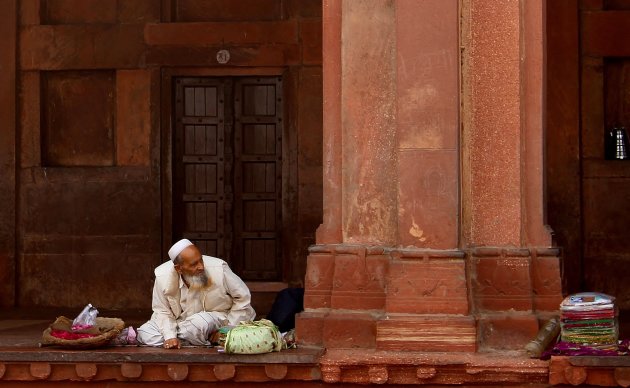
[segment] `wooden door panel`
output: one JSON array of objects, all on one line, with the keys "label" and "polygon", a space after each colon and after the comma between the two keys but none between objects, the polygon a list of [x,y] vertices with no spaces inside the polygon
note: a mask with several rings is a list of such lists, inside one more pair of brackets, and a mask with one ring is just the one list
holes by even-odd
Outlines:
[{"label": "wooden door panel", "polygon": [[210,78],[181,78],[176,80],[176,112],[174,166],[174,234],[176,238],[190,238],[204,253],[229,260],[229,236],[225,232],[229,219],[225,209],[231,207],[227,202],[230,198],[225,194],[230,189],[226,187],[225,132],[224,85],[220,79]]},{"label": "wooden door panel", "polygon": [[243,196],[246,198],[248,194],[257,193],[268,193],[275,194],[278,188],[277,185],[276,163],[272,162],[243,162],[242,165]]},{"label": "wooden door panel", "polygon": [[240,270],[245,278],[263,280],[281,280],[281,207],[282,172],[281,163],[282,125],[281,80],[275,77],[240,79],[235,84],[235,161],[234,167],[235,209],[235,250],[242,259]]},{"label": "wooden door panel", "polygon": [[184,116],[192,116],[196,117],[201,116],[209,116],[213,117],[217,116],[218,109],[217,106],[218,101],[217,96],[217,86],[190,86],[184,87],[185,109]]},{"label": "wooden door panel", "polygon": [[254,277],[261,279],[274,279],[277,275],[278,269],[276,265],[276,259],[280,253],[277,251],[278,245],[274,238],[243,238],[243,248],[244,270],[244,275]]},{"label": "wooden door panel", "polygon": [[218,186],[217,184],[218,180],[217,167],[216,163],[209,163],[207,164],[189,164],[185,165],[186,189],[186,193],[191,194],[217,194]]},{"label": "wooden door panel", "polygon": [[245,200],[243,203],[244,232],[274,232],[277,226],[276,219],[276,215],[277,211],[276,206],[276,200],[271,200],[265,201],[259,200],[249,201]]},{"label": "wooden door panel", "polygon": [[212,233],[217,231],[217,220],[218,214],[217,209],[218,207],[216,202],[205,201],[203,202],[190,202],[186,203],[186,217],[185,230],[191,232],[202,232],[200,233],[208,232]]},{"label": "wooden door panel", "polygon": [[277,111],[276,108],[277,103],[276,98],[276,92],[277,86],[275,83],[273,77],[268,79],[264,79],[263,82],[272,82],[269,84],[261,84],[259,80],[256,84],[242,84],[242,116],[276,116]]},{"label": "wooden door panel", "polygon": [[220,257],[229,262],[236,273],[246,280],[282,280],[281,234],[282,226],[282,116],[281,79],[277,77],[242,77],[238,78],[182,78],[176,80],[176,123],[174,162],[174,238],[187,237],[197,244],[204,253]]},{"label": "wooden door panel", "polygon": [[251,125],[243,125],[243,155],[276,155],[276,133],[277,129],[275,124],[255,124]]},{"label": "wooden door panel", "polygon": [[214,156],[218,154],[217,145],[217,132],[218,130],[216,125],[187,125],[184,127],[185,135],[185,142],[184,155],[210,155]]}]

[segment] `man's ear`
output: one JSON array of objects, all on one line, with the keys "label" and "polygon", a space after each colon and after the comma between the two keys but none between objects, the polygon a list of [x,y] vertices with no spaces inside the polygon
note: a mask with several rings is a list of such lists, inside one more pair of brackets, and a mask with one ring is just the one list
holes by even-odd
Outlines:
[{"label": "man's ear", "polygon": [[177,272],[180,274],[182,273],[181,265],[179,264],[174,264],[174,268],[176,271]]}]

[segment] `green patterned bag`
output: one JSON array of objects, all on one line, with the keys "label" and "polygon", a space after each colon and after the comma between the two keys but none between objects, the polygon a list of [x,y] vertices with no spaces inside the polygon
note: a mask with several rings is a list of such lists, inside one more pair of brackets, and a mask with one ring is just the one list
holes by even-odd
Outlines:
[{"label": "green patterned bag", "polygon": [[257,321],[243,321],[237,326],[228,331],[224,346],[225,353],[234,354],[257,354],[266,353],[274,351],[280,351],[282,348],[282,341],[281,336],[276,326],[271,321],[264,319]]}]

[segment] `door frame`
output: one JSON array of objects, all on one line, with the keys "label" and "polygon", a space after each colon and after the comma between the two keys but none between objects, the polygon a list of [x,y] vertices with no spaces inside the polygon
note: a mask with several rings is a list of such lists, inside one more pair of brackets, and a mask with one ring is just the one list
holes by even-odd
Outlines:
[{"label": "door frame", "polygon": [[[281,249],[282,259],[282,282],[249,282],[247,283],[261,283],[261,288],[278,290],[286,287],[291,268],[291,244],[286,244],[286,240],[290,239],[291,227],[297,220],[297,203],[295,195],[289,194],[297,192],[297,139],[294,121],[298,103],[291,102],[291,86],[295,83],[292,78],[295,77],[289,69],[284,67],[220,68],[169,68],[161,68],[160,113],[160,171],[162,235],[161,252],[163,259],[172,244],[173,232],[173,160],[172,156],[173,138],[173,100],[173,79],[180,77],[216,77],[279,76],[283,77],[284,120],[282,139],[282,186],[281,190],[282,202],[282,226],[281,231],[283,244]],[[255,290],[250,287],[251,292]]]},{"label": "door frame", "polygon": [[574,0],[555,0],[546,2],[545,47],[545,93],[544,97],[545,109],[545,169],[547,222],[553,230],[554,244],[561,247],[561,256],[562,280],[564,293],[574,293],[581,289],[583,278],[582,247],[581,180],[580,107],[579,1]]}]

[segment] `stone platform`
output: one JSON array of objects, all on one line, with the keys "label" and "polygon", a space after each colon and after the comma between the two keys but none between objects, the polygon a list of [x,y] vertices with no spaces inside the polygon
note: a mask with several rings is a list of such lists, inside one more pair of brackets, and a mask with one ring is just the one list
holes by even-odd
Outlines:
[{"label": "stone platform", "polygon": [[630,356],[621,357],[581,356],[579,357],[552,357],[549,368],[549,382],[554,385],[564,385],[611,386],[619,386],[626,387],[630,386]]},{"label": "stone platform", "polygon": [[[392,386],[425,385],[523,386],[536,387],[573,384],[615,386],[629,386],[630,358],[618,357],[612,361],[601,358],[556,357],[550,362],[528,359],[523,353],[502,351],[477,353],[457,352],[404,352],[358,349],[342,349],[326,350],[316,347],[305,347],[261,355],[228,355],[219,353],[215,348],[201,348],[193,347],[176,350],[131,346],[108,347],[90,350],[71,350],[39,346],[40,334],[54,318],[44,319],[52,312],[41,310],[35,312],[0,312],[0,386],[59,386],[68,387],[84,385],[110,387],[131,383],[135,386],[169,386],[175,382],[180,386],[195,386],[219,381],[223,387],[268,386],[358,386],[376,384]],[[119,316],[134,327],[143,322],[145,312],[133,313],[127,315],[109,314],[102,316]]]},{"label": "stone platform", "polygon": [[[90,350],[72,350],[38,346],[42,332],[52,320],[18,315],[0,321],[0,383],[15,386],[38,384],[66,386],[83,384],[111,386],[128,382],[141,383],[173,383],[193,385],[219,381],[225,386],[237,385],[243,387],[253,383],[272,386],[326,386],[364,384],[454,384],[461,385],[482,383],[496,385],[547,384],[547,362],[526,359],[522,354],[430,353],[349,350],[325,350],[315,347],[304,347],[261,355],[229,355],[218,353],[216,349],[191,347],[177,350],[131,346],[108,347]],[[138,325],[142,320],[126,318],[126,324]]]},{"label": "stone platform", "polygon": [[[144,382],[258,382],[321,381],[319,361],[323,349],[303,347],[260,355],[230,355],[219,353],[216,348],[185,347],[177,350],[132,346],[115,346],[84,350],[72,350],[53,347],[40,347],[39,342],[43,331],[53,319],[41,319],[42,312],[14,312],[13,316],[0,321],[0,383],[48,382]],[[144,321],[133,312],[130,317],[124,317],[126,324],[136,327]],[[109,314],[101,316],[122,316]]]}]

